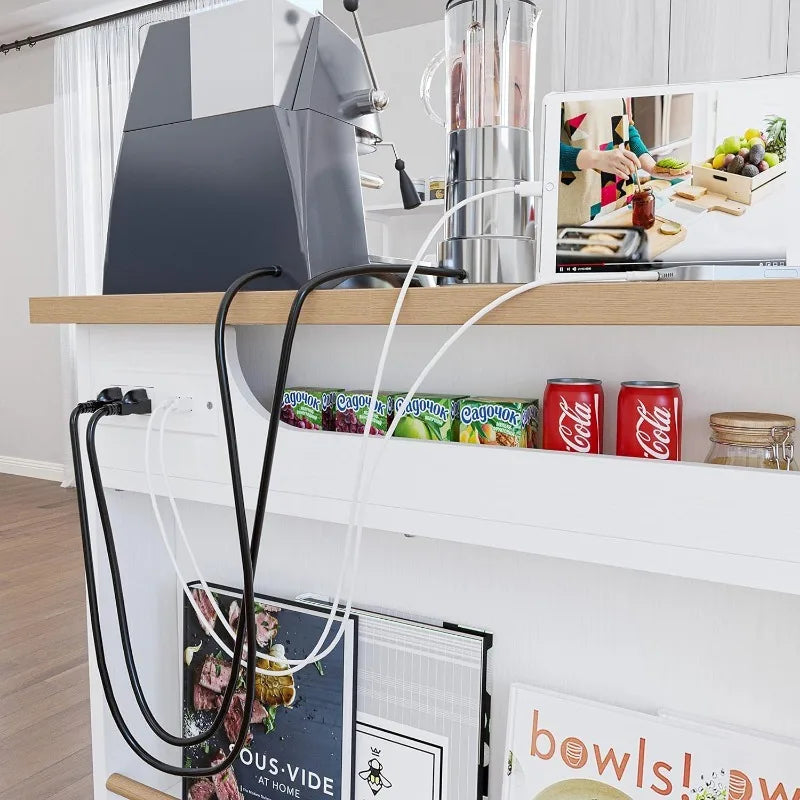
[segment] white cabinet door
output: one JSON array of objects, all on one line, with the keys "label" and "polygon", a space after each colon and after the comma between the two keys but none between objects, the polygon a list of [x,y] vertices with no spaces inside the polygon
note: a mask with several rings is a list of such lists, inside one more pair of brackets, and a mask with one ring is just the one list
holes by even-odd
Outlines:
[{"label": "white cabinet door", "polygon": [[669,79],[672,83],[743,78],[784,73],[787,68],[790,0],[676,0],[672,0],[670,63]]},{"label": "white cabinet door", "polygon": [[670,16],[670,0],[566,0],[566,90],[577,90],[658,84],[665,84],[668,79]]},{"label": "white cabinet door", "polygon": [[790,21],[789,30],[788,63],[787,68],[789,73],[800,72],[800,0],[790,0]]},{"label": "white cabinet door", "polygon": [[566,10],[564,0],[537,0],[537,5],[542,12],[538,33],[535,103],[534,139],[535,147],[534,169],[536,178],[539,173],[539,133],[542,120],[543,97],[552,92],[562,92],[565,88],[565,38]]},{"label": "white cabinet door", "polygon": [[545,95],[551,92],[560,92],[565,90],[565,42],[566,8],[564,0],[536,0],[536,4],[542,13],[538,29],[536,87],[537,106]]}]

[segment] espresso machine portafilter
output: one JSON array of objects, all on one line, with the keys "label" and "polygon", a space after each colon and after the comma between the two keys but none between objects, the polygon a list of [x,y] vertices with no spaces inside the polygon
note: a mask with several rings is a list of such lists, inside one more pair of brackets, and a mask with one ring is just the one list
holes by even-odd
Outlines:
[{"label": "espresso machine portafilter", "polygon": [[[482,192],[533,179],[533,121],[537,28],[540,12],[532,0],[448,0],[445,19],[445,48],[428,64],[419,90],[429,116],[448,131],[446,206],[448,210],[461,201]],[[536,255],[534,239],[527,234],[531,217],[531,200],[509,193],[475,201],[460,210],[448,222],[438,256],[441,265],[465,269],[474,283],[524,283],[535,279]],[[446,72],[446,120],[442,120],[432,107],[430,95],[434,75],[442,65]]]}]

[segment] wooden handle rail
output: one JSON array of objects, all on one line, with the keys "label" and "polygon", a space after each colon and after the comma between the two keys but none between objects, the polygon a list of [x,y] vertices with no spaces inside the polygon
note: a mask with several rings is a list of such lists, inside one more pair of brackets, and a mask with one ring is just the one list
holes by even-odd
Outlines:
[{"label": "wooden handle rail", "polygon": [[117,773],[113,773],[107,778],[106,787],[110,792],[128,800],[177,800],[171,795],[169,795]]}]

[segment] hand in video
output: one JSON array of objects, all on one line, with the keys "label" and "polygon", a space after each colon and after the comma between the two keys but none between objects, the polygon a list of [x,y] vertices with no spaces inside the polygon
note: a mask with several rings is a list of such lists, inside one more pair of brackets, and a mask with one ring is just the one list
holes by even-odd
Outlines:
[{"label": "hand in video", "polygon": [[[579,168],[586,168],[605,173],[611,174],[623,179],[627,179],[637,170],[641,168],[640,159],[633,153],[622,148],[604,151],[583,150],[579,159]],[[585,167],[581,165],[581,161],[585,161]]]}]

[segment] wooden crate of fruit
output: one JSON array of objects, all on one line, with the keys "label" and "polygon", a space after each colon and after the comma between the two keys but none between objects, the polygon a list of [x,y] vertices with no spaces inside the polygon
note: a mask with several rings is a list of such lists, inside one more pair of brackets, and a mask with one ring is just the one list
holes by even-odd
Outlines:
[{"label": "wooden crate of fruit", "polygon": [[736,201],[749,205],[766,193],[758,191],[786,173],[786,121],[783,117],[771,116],[766,121],[766,129],[764,133],[756,129],[748,129],[742,137],[734,136],[727,137],[716,149],[715,153],[708,161],[693,167],[693,184]]},{"label": "wooden crate of fruit", "polygon": [[693,186],[699,186],[731,199],[751,206],[759,197],[758,190],[786,173],[786,162],[782,162],[775,167],[759,173],[756,177],[750,177],[740,174],[730,173],[712,168],[706,163],[694,166],[692,182]]}]

